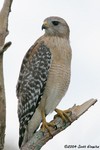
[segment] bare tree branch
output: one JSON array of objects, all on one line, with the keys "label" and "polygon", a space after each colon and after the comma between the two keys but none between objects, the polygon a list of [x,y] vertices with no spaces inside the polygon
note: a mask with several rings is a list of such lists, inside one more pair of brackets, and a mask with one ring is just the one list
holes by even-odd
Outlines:
[{"label": "bare tree branch", "polygon": [[5,0],[2,8],[0,12],[0,51],[2,48],[2,46],[4,46],[5,39],[9,32],[8,31],[8,19],[9,13],[11,10],[11,5],[13,0]]},{"label": "bare tree branch", "polygon": [[4,147],[5,130],[6,123],[5,119],[6,121],[6,109],[5,94],[4,85],[3,70],[3,53],[11,44],[11,42],[9,42],[5,44],[3,43],[5,43],[5,39],[9,32],[8,31],[8,19],[9,13],[11,9],[12,0],[5,0],[2,8],[0,12],[0,150],[2,150]]},{"label": "bare tree branch", "polygon": [[[40,150],[43,145],[51,139],[53,138],[49,135],[48,131],[44,131],[46,132],[44,133],[40,130],[38,131],[33,135],[32,139],[31,139],[23,146],[21,150]],[[71,114],[69,113],[66,114],[71,118],[72,122],[74,122],[76,120],[84,113],[93,105],[98,101],[95,99],[91,99],[87,101],[81,105],[76,106],[75,104],[72,108],[68,109],[71,111]],[[71,125],[71,121],[70,123],[69,120],[66,120],[66,123],[62,121],[63,120],[59,117],[55,117],[57,118],[53,117],[55,118],[50,122],[53,122],[56,126],[57,128],[55,129],[51,127],[51,132],[53,136],[54,136],[59,133],[65,129],[69,126]]]}]

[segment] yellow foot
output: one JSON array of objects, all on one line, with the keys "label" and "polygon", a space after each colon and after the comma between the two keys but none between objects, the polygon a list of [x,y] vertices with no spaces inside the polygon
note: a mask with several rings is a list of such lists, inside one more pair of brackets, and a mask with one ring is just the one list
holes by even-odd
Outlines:
[{"label": "yellow foot", "polygon": [[51,136],[52,136],[52,134],[50,128],[51,127],[53,127],[54,129],[55,125],[54,123],[49,123],[44,121],[42,124],[41,129],[44,133],[46,128]]},{"label": "yellow foot", "polygon": [[54,129],[55,125],[53,122],[48,123],[47,124],[45,115],[44,111],[41,111],[42,119],[42,124],[41,129],[44,133],[46,128],[47,129],[50,135],[53,137],[52,133],[51,132],[50,127],[53,127]]},{"label": "yellow foot", "polygon": [[66,110],[62,111],[64,110],[55,109],[55,110],[57,113],[57,115],[55,115],[55,118],[59,116],[61,117],[64,122],[66,122],[66,118],[67,119],[72,123],[72,122],[71,118],[65,113],[71,113],[71,111],[70,110]]}]

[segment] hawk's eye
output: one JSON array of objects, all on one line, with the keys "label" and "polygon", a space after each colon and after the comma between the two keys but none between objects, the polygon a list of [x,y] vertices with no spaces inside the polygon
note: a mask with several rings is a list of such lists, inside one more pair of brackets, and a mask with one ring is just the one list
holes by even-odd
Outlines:
[{"label": "hawk's eye", "polygon": [[52,21],[52,24],[56,26],[60,23],[57,21]]}]

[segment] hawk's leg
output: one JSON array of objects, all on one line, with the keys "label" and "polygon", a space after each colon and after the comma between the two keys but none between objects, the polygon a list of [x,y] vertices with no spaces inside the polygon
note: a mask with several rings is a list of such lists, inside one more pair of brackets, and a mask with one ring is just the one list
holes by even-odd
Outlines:
[{"label": "hawk's leg", "polygon": [[69,121],[72,123],[72,122],[71,118],[66,114],[69,113],[71,114],[71,111],[69,110],[61,110],[56,108],[55,111],[57,112],[57,116],[56,114],[55,117],[60,116],[65,123],[67,118],[68,120]]},{"label": "hawk's leg", "polygon": [[52,136],[52,134],[50,128],[51,127],[55,127],[55,125],[52,121],[51,123],[46,122],[46,119],[44,111],[41,112],[42,118],[42,123],[41,130],[44,132],[46,128],[51,136]]}]

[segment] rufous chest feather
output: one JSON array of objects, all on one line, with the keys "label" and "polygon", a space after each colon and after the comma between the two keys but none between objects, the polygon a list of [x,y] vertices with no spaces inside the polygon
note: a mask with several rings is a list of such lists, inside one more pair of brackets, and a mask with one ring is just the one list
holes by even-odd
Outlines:
[{"label": "rufous chest feather", "polygon": [[46,44],[50,49],[52,57],[52,63],[56,63],[58,65],[65,65],[66,67],[70,67],[71,59],[71,50],[69,42],[67,39],[67,38],[54,37],[50,37],[46,39]]},{"label": "rufous chest feather", "polygon": [[[52,60],[51,61],[51,66],[49,72],[47,83],[47,86],[48,92],[55,92],[59,93],[60,91],[60,95],[58,94],[59,96],[64,95],[68,87],[70,80],[70,76],[71,60],[71,49],[69,44],[69,40],[68,42],[67,39],[60,38],[54,37],[56,38],[51,38],[47,43],[48,47],[50,48]],[[51,89],[52,87],[52,91]]]}]

